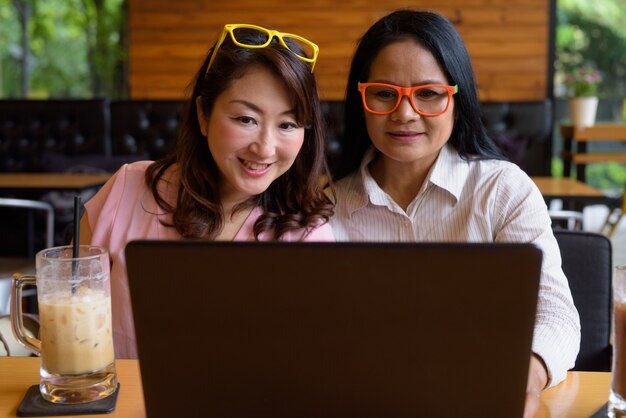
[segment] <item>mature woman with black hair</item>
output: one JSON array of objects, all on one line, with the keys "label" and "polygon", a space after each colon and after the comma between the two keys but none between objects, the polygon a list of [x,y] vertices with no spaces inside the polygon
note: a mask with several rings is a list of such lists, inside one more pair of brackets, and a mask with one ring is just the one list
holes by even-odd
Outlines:
[{"label": "mature woman with black hair", "polygon": [[170,239],[328,241],[334,238],[328,222],[333,213],[333,204],[324,192],[319,179],[327,174],[325,162],[321,112],[313,70],[318,51],[316,45],[301,37],[247,24],[225,25],[222,35],[210,51],[192,83],[193,89],[178,137],[175,153],[155,162],[143,161],[123,166],[86,205],[86,212],[81,223],[81,243],[108,246],[112,262],[111,281],[114,344],[117,358],[133,358],[137,356],[123,250],[129,241],[135,239]]},{"label": "mature woman with black hair", "polygon": [[360,241],[532,242],[543,250],[544,255],[527,393],[527,416],[531,416],[538,407],[538,392],[561,381],[574,363],[580,343],[580,326],[566,278],[562,272],[559,248],[551,229],[551,221],[543,198],[531,179],[517,166],[507,161],[487,135],[480,119],[480,107],[470,59],[459,33],[445,17],[430,11],[399,10],[380,19],[363,36],[354,55],[347,86],[343,148],[348,162],[335,177],[342,178],[336,185],[337,202],[331,224],[337,240]]}]

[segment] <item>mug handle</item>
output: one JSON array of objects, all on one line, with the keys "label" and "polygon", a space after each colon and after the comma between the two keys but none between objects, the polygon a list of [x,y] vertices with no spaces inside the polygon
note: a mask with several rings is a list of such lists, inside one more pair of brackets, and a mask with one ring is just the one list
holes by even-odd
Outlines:
[{"label": "mug handle", "polygon": [[41,341],[28,335],[24,327],[22,305],[22,295],[23,287],[27,285],[36,285],[36,275],[26,275],[18,273],[13,275],[11,294],[10,314],[11,318],[11,324],[13,333],[18,342],[35,355],[39,356],[41,352]]}]

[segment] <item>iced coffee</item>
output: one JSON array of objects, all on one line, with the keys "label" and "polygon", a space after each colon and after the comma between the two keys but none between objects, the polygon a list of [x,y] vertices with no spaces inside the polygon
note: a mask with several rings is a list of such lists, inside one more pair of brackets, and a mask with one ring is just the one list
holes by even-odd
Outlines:
[{"label": "iced coffee", "polygon": [[72,247],[67,246],[47,249],[37,253],[37,275],[14,275],[12,297],[15,302],[21,300],[23,286],[36,285],[37,289],[40,320],[40,340],[27,336],[23,328],[21,303],[12,303],[12,322],[17,337],[29,350],[41,357],[39,389],[43,398],[54,403],[69,404],[90,402],[109,396],[117,390],[117,384],[112,333],[110,286],[110,262],[106,248],[95,246],[80,246],[78,257],[74,256]]},{"label": "iced coffee", "polygon": [[98,290],[94,291],[82,289],[74,295],[56,294],[45,295],[39,302],[40,322],[40,332],[42,344],[42,366],[49,374],[83,374],[104,369],[114,361],[114,355],[111,326],[111,304],[110,297]]}]

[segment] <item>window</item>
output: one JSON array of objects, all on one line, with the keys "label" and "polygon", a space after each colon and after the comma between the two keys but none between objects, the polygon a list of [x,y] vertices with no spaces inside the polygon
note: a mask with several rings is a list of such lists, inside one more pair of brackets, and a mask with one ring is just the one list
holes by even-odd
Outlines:
[{"label": "window", "polygon": [[0,0],[0,98],[75,98],[104,97],[117,98],[127,96],[127,76],[126,72],[127,52],[125,35],[126,15],[126,0]]},{"label": "window", "polygon": [[[563,173],[559,155],[562,148],[562,140],[559,134],[559,124],[569,121],[569,112],[567,104],[567,90],[564,84],[565,74],[586,65],[598,69],[602,77],[598,92],[600,99],[596,121],[601,121],[626,123],[626,0],[595,0],[591,2],[584,0],[557,0],[554,88],[555,106],[555,136],[553,166],[553,175]],[[586,171],[587,182],[606,191],[613,191],[621,193],[626,185],[626,164],[614,163],[588,164]],[[617,143],[589,144],[590,149],[595,146],[607,150],[619,148],[624,151],[624,144]]]}]

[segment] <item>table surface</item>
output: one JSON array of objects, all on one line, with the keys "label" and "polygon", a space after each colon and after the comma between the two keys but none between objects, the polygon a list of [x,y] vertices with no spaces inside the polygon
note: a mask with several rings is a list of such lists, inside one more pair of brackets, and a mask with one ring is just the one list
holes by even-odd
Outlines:
[{"label": "table surface", "polygon": [[23,190],[29,190],[33,189],[42,190],[79,190],[103,185],[112,175],[108,173],[0,173],[0,189]]},{"label": "table surface", "polygon": [[574,127],[571,125],[561,125],[561,135],[566,139],[573,139],[577,141],[626,141],[626,123],[603,123],[601,122],[589,127]]},{"label": "table surface", "polygon": [[606,197],[603,192],[583,182],[570,178],[536,177],[531,177],[544,197],[549,198],[565,198],[569,197],[590,198],[604,198]]},{"label": "table surface", "polygon": [[[35,357],[0,357],[0,417],[16,417],[17,409],[28,387],[39,382],[39,359]],[[115,413],[104,415],[81,415],[81,417],[88,417],[99,418],[113,416],[113,417],[142,418],[146,416],[143,401],[143,395],[140,377],[138,360],[116,360],[116,365],[120,387]]]},{"label": "table surface", "polygon": [[[112,175],[108,173],[0,173],[0,189],[79,189],[103,185]],[[544,196],[561,195],[584,196],[603,196],[602,192],[582,182],[570,178],[532,177]]]},{"label": "table surface", "polygon": [[[610,385],[611,373],[569,372],[567,380],[559,385],[544,392],[541,396],[541,406],[536,418],[588,418],[606,402]],[[0,417],[15,417],[17,409],[28,387],[38,383],[39,359],[34,357],[0,357]],[[138,360],[116,360],[116,366],[121,387],[115,412],[106,416],[132,418],[141,418],[145,416],[142,387],[140,377]],[[83,415],[92,418],[102,417],[102,415]]]}]

